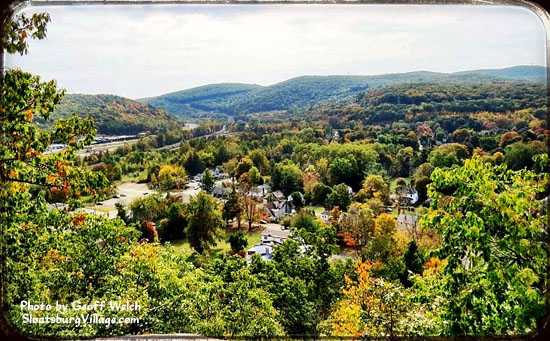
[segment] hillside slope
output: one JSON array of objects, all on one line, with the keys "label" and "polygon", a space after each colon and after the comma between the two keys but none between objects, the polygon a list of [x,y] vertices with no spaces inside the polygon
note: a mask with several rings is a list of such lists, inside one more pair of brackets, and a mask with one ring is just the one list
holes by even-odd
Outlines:
[{"label": "hillside slope", "polygon": [[469,84],[509,82],[510,80],[544,82],[546,81],[545,67],[518,66],[512,68],[489,70],[476,70],[449,74],[423,71],[369,76],[303,76],[290,79],[279,83],[264,87],[256,85],[240,84],[213,84],[154,97],[137,100],[158,107],[162,107],[173,114],[180,117],[189,117],[219,113],[229,115],[238,115],[283,110],[301,109],[331,101],[353,101],[356,96],[369,89],[402,84],[448,83],[455,84],[465,83]]},{"label": "hillside slope", "polygon": [[56,109],[53,114],[53,119],[65,117],[75,113],[82,117],[86,117],[91,116],[94,120],[99,134],[113,135],[120,134],[136,134],[140,132],[148,131],[154,133],[168,130],[179,126],[178,120],[172,115],[168,113],[162,108],[158,108],[123,97],[112,95],[96,95],[68,94]]},{"label": "hillside slope", "polygon": [[547,76],[547,68],[540,66],[531,66],[521,65],[508,68],[500,69],[482,69],[478,70],[461,72],[455,73],[455,75],[459,75],[476,74],[496,77],[506,79],[529,81],[542,82],[546,82]]},{"label": "hillside slope", "polygon": [[196,114],[204,112],[209,112],[232,113],[231,107],[237,99],[254,91],[264,88],[258,85],[231,83],[222,83],[220,84],[208,85],[161,95],[162,96],[139,99],[137,101],[157,107],[161,107],[173,114],[180,116],[187,116],[191,114]]}]

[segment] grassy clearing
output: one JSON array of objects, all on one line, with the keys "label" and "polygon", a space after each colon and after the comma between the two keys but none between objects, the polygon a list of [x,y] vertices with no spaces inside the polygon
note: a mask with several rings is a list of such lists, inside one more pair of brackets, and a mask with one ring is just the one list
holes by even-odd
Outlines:
[{"label": "grassy clearing", "polygon": [[[211,249],[209,255],[206,257],[212,259],[219,258],[231,250],[228,238],[231,232],[226,231],[225,236],[217,241],[217,245]],[[174,241],[170,243],[174,248],[176,254],[188,258],[192,258],[196,256],[196,252],[192,249],[187,240],[183,239],[181,240]],[[260,242],[261,236],[261,230],[256,230],[249,233],[245,233],[248,241],[248,248]]]},{"label": "grassy clearing", "polygon": [[321,206],[305,206],[307,207],[303,207],[307,210],[313,210],[317,216],[321,214],[321,213],[325,211],[325,208]]}]

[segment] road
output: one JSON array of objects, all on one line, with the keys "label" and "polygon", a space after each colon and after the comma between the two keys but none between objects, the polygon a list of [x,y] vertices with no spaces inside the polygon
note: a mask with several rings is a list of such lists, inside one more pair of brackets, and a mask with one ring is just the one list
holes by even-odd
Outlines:
[{"label": "road", "polygon": [[[223,135],[226,134],[226,125],[224,125],[221,129],[217,131],[210,134],[194,137],[189,140],[192,140],[200,138],[206,138],[219,135]],[[157,148],[157,150],[170,149],[175,149],[179,147],[182,141],[176,143]]]}]

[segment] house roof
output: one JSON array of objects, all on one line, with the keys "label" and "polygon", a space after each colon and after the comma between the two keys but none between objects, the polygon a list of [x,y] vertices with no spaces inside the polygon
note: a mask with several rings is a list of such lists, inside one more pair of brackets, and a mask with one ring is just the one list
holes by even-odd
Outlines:
[{"label": "house roof", "polygon": [[230,189],[225,187],[214,187],[211,192],[212,195],[225,195],[229,193],[230,191]]},{"label": "house roof", "polygon": [[262,232],[262,236],[268,236],[280,238],[288,238],[290,231],[286,230],[270,230],[272,229]]},{"label": "house roof", "polygon": [[272,191],[272,195],[276,197],[277,198],[285,198],[285,196],[282,191],[278,190],[273,192]]},{"label": "house roof", "polygon": [[279,201],[275,201],[269,202],[267,204],[267,208],[271,210],[277,210],[283,208],[286,203],[287,202],[283,201],[277,200]]}]

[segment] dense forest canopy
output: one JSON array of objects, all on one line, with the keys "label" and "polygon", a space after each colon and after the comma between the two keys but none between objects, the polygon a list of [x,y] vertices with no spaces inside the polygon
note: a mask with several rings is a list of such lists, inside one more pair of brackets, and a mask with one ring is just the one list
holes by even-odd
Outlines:
[{"label": "dense forest canopy", "polygon": [[[152,133],[165,132],[176,128],[180,125],[175,117],[168,113],[163,109],[150,106],[125,98],[113,95],[92,95],[68,94],[64,98],[54,112],[52,116],[54,119],[67,117],[75,113],[82,117],[89,117],[93,118],[99,134],[112,135],[121,135],[136,134],[142,132],[148,131]],[[37,122],[43,124],[47,122],[37,118]]]},{"label": "dense forest canopy", "polygon": [[299,110],[331,101],[346,102],[361,94],[366,90],[401,84],[443,83],[448,84],[481,84],[520,81],[526,81],[542,84],[546,83],[546,69],[542,67],[519,66],[512,68],[463,72],[448,74],[429,72],[416,72],[370,76],[306,76],[298,77],[272,85],[263,87],[255,85],[241,84],[214,84],[138,100],[158,107],[162,107],[173,114],[180,117],[190,117],[221,114],[239,117],[245,114],[284,110]]}]

